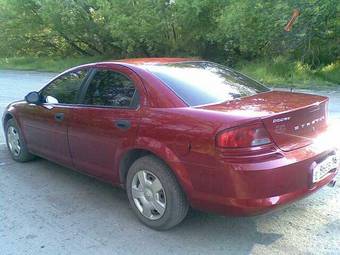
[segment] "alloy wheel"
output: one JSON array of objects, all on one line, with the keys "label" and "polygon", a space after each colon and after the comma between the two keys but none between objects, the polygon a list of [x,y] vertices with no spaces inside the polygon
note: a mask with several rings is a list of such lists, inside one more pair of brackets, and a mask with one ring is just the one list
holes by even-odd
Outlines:
[{"label": "alloy wheel", "polygon": [[7,139],[9,148],[11,152],[14,156],[19,156],[21,149],[20,139],[19,134],[16,128],[12,126],[10,126],[7,131]]},{"label": "alloy wheel", "polygon": [[166,196],[165,191],[161,182],[158,177],[149,171],[145,170],[141,170],[136,173],[133,178],[131,186],[132,196],[134,203],[141,214],[148,219],[152,220],[156,220],[161,218],[164,214],[166,209]]}]

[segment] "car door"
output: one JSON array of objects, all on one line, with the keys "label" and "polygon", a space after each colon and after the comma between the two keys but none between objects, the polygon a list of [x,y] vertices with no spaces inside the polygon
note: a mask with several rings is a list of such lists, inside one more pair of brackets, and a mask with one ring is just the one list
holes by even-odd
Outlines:
[{"label": "car door", "polygon": [[79,99],[80,88],[88,73],[88,69],[80,69],[69,72],[58,77],[51,82],[40,91],[43,103],[38,105],[32,104],[28,104],[21,115],[21,122],[22,120],[24,134],[29,150],[35,154],[39,155],[67,166],[72,166],[72,161],[68,145],[67,130],[73,107],[74,107]]},{"label": "car door", "polygon": [[88,81],[82,97],[82,105],[77,106],[72,112],[68,134],[71,152],[74,166],[78,169],[93,175],[111,180],[114,176],[115,157],[124,149],[132,146],[135,142],[140,116],[140,103],[145,97],[145,92],[141,81],[137,75],[128,68],[118,65],[111,64],[108,66],[98,66]]}]

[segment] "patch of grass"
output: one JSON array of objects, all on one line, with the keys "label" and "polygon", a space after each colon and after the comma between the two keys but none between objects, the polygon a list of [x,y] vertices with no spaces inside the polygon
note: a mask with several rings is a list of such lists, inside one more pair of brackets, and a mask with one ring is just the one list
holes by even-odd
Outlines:
[{"label": "patch of grass", "polygon": [[93,62],[102,61],[110,59],[109,57],[101,56],[95,56],[93,57],[74,57],[64,58],[58,57],[60,58],[46,57],[22,57],[4,58],[0,58],[0,69],[26,70],[45,71],[56,72],[60,72],[72,67],[79,65]]},{"label": "patch of grass", "polygon": [[313,69],[308,65],[298,61],[294,62],[289,61],[282,57],[269,60],[262,60],[251,62],[240,62],[235,69],[250,76],[267,85],[277,87],[313,88],[330,87],[340,86],[340,61],[331,64],[317,69]]},{"label": "patch of grass", "polygon": [[338,61],[336,62],[325,66],[319,70],[315,73],[316,75],[323,79],[334,83],[340,85],[340,61]]},{"label": "patch of grass", "polygon": [[[273,59],[264,59],[250,62],[240,61],[236,67],[237,70],[250,76],[269,86],[278,87],[312,88],[319,88],[340,86],[340,60],[329,65],[321,67],[317,69],[313,69],[309,66],[298,61],[294,62],[290,61],[283,57],[278,57]],[[93,57],[68,57],[64,58],[40,57],[26,57],[4,58],[0,58],[0,69],[32,70],[41,71],[61,72],[71,67],[83,64],[100,61],[108,60],[113,58],[102,56],[95,56]]]}]

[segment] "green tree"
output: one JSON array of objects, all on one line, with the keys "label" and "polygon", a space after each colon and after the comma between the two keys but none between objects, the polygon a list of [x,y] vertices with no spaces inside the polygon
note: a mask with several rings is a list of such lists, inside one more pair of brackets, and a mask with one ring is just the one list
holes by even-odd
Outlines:
[{"label": "green tree", "polygon": [[[300,60],[314,67],[334,62],[339,56],[339,9],[340,2],[336,0],[280,0],[274,1],[258,0],[97,0],[0,0],[0,56],[55,56],[86,55],[90,56],[105,55],[113,58],[147,56],[196,56],[232,64],[241,59],[252,60],[264,57],[268,58],[280,56],[294,60]],[[284,27],[291,15],[293,9],[299,9],[301,13],[290,32],[284,31]]]}]

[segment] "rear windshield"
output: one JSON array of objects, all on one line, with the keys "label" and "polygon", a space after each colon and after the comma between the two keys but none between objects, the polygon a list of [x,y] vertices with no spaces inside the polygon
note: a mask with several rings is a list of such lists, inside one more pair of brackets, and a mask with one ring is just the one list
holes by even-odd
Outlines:
[{"label": "rear windshield", "polygon": [[269,89],[261,84],[235,71],[218,64],[210,62],[182,62],[173,64],[153,65],[145,66],[145,68],[155,75],[162,81],[190,106],[194,106],[217,103],[226,101],[242,97],[249,96],[259,93],[269,91]]}]

